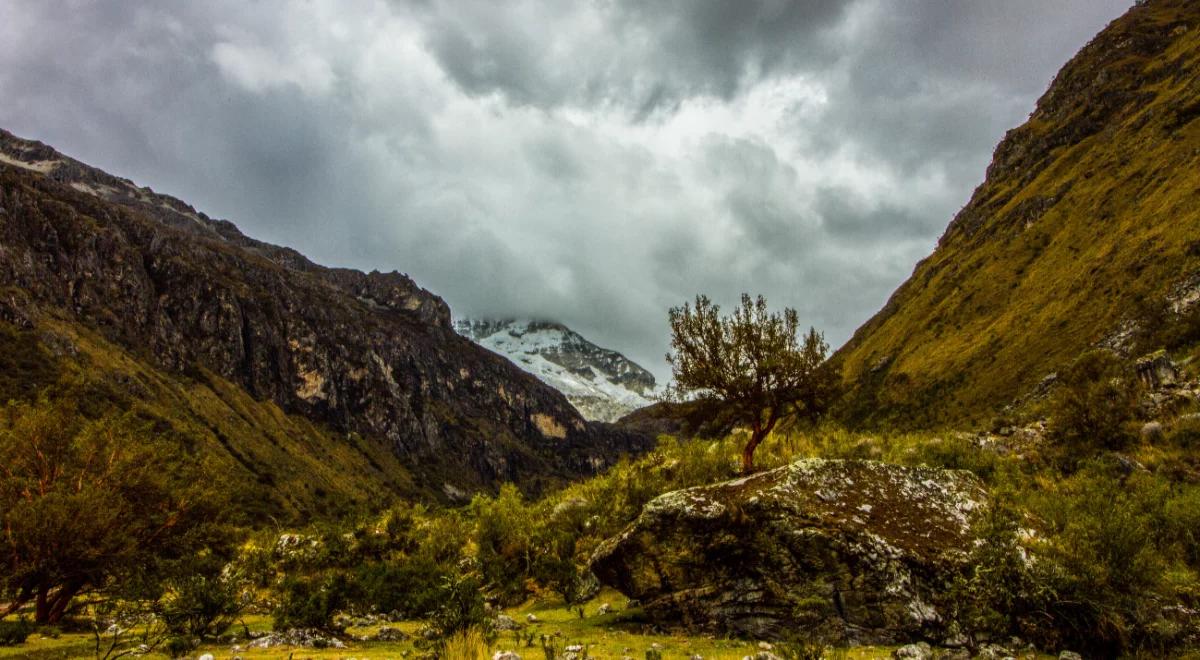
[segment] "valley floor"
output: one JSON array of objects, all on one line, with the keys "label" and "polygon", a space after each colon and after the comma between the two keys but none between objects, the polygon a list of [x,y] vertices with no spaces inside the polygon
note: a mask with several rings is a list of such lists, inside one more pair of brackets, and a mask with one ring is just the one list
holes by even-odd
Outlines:
[{"label": "valley floor", "polygon": [[[575,644],[585,645],[591,657],[601,660],[616,660],[626,656],[640,660],[650,648],[660,648],[664,660],[687,659],[698,655],[707,660],[740,660],[761,650],[755,641],[696,636],[644,633],[641,624],[633,622],[619,608],[626,598],[614,591],[606,590],[585,605],[585,618],[557,603],[531,602],[505,612],[516,621],[525,622],[528,614],[535,615],[540,622],[526,626],[539,636],[560,634],[558,647]],[[188,656],[196,658],[208,653],[216,660],[239,657],[244,659],[289,658],[295,660],[314,658],[350,660],[405,658],[420,657],[421,651],[410,640],[401,642],[364,642],[348,641],[343,649],[281,646],[265,649],[247,649],[243,641],[235,650],[233,645],[205,645]],[[43,660],[96,657],[93,635],[80,632],[49,638],[34,634],[23,646],[0,648],[0,658],[25,658]],[[486,656],[489,660],[496,651],[514,651],[527,660],[542,658],[543,652],[536,638],[531,646],[516,640],[513,632],[505,632],[488,648]],[[850,660],[891,658],[894,649],[889,647],[830,648],[823,657]],[[242,620],[251,632],[271,631],[270,616],[248,615]],[[408,621],[389,625],[413,636],[424,622]],[[348,636],[365,636],[375,632],[378,626],[347,629]],[[596,615],[598,608],[605,603],[614,604],[612,614]],[[136,657],[159,659],[169,655],[154,653]],[[232,630],[243,629],[240,622]]]}]

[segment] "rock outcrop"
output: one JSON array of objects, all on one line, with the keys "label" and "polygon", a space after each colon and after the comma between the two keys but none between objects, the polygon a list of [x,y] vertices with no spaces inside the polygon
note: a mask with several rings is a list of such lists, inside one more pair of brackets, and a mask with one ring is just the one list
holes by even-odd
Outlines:
[{"label": "rock outcrop", "polygon": [[534,489],[544,481],[590,474],[624,453],[649,448],[650,439],[584,420],[559,392],[453,331],[447,304],[403,274],[324,268],[294,251],[247,238],[228,221],[214,220],[183,203],[72,160],[43,145],[0,132],[0,320],[33,328],[46,313],[84,325],[141,359],[180,375],[206,370],[245,389],[250,394],[341,433],[354,433],[387,447],[408,466],[425,492],[449,498],[513,481]]},{"label": "rock outcrop", "polygon": [[848,640],[864,643],[893,643],[937,636],[943,623],[936,596],[973,547],[972,524],[988,499],[976,477],[965,472],[895,466],[876,462],[808,459],[746,478],[668,493],[653,500],[625,531],[601,544],[590,564],[601,581],[640,601],[647,615],[668,624],[675,623],[696,630],[772,639],[799,624],[831,627]]}]

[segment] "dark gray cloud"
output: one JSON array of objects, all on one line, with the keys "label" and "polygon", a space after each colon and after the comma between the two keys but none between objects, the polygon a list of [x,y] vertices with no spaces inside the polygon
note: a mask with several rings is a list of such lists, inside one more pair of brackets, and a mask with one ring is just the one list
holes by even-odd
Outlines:
[{"label": "dark gray cloud", "polygon": [[728,304],[742,291],[765,293],[772,304],[794,306],[837,345],[886,300],[980,181],[993,146],[1005,130],[1021,123],[1058,68],[1131,0],[1016,0],[1000,3],[862,0],[595,0],[588,2],[457,0],[292,0],[155,3],[9,1],[0,12],[0,125],[232,220],[255,237],[292,246],[327,264],[406,271],[467,315],[539,315],[558,318],[664,374],[665,310],[703,291]]}]

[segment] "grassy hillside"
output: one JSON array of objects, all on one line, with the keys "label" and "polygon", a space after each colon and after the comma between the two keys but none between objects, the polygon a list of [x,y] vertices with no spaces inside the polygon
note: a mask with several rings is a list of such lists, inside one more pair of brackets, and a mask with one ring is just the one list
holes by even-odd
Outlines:
[{"label": "grassy hillside", "polygon": [[68,402],[85,417],[97,417],[106,413],[130,411],[152,424],[153,431],[177,442],[180,456],[206,462],[206,472],[227,491],[247,522],[298,522],[379,508],[400,496],[417,494],[405,468],[385,446],[350,435],[336,433],[297,415],[286,414],[273,402],[256,400],[241,388],[201,368],[185,376],[170,374],[149,364],[80,325],[52,317],[39,318],[36,332],[0,321],[0,400],[33,402],[40,406]]},{"label": "grassy hillside", "polygon": [[1130,353],[1159,348],[1161,326],[1184,308],[1183,300],[1200,288],[1200,31],[1200,4],[1177,0],[1163,0],[1142,4],[1108,27],[1063,68],[1025,125],[1010,132],[998,147],[986,179],[946,231],[934,253],[917,266],[912,276],[837,355],[849,393],[844,414],[852,422],[926,427],[982,422],[1091,346],[1104,343]]}]

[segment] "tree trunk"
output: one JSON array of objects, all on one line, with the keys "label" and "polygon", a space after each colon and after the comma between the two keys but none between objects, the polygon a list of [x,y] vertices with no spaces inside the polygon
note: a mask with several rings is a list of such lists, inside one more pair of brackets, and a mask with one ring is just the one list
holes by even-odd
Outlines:
[{"label": "tree trunk", "polygon": [[51,604],[48,613],[48,623],[53,624],[57,624],[62,618],[65,613],[70,602],[79,591],[82,585],[73,581],[62,586],[55,594],[51,600]]},{"label": "tree trunk", "polygon": [[753,455],[759,445],[769,432],[770,429],[760,428],[753,430],[750,438],[747,442],[742,453],[742,475],[749,475],[754,472]]},{"label": "tree trunk", "polygon": [[40,624],[45,624],[49,623],[48,618],[49,611],[47,599],[49,587],[46,583],[38,584],[36,597],[35,616],[35,623]]}]

